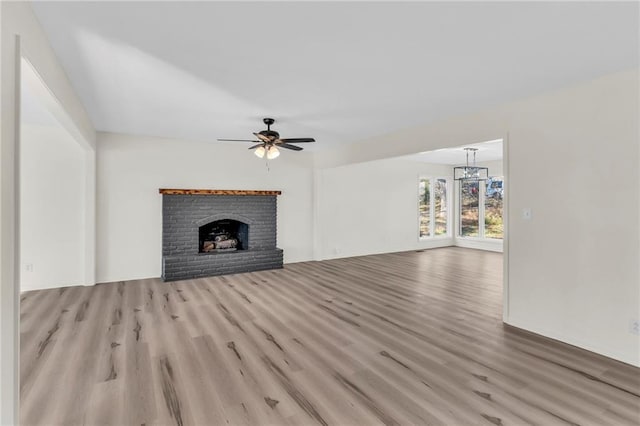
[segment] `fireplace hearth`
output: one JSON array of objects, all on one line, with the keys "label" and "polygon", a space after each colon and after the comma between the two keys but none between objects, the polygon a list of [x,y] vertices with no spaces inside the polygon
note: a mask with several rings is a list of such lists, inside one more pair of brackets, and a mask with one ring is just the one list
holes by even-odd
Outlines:
[{"label": "fireplace hearth", "polygon": [[160,189],[162,195],[163,235],[162,277],[166,281],[170,281],[269,269],[282,268],[283,251],[276,246],[277,232],[277,197],[279,191],[172,190]]}]

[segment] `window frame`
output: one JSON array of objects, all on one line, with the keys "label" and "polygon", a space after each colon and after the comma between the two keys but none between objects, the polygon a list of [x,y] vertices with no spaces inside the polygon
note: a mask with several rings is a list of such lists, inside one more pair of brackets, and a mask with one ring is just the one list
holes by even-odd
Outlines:
[{"label": "window frame", "polygon": [[[455,220],[456,232],[455,238],[458,239],[474,241],[504,241],[504,221],[503,224],[503,234],[502,238],[492,238],[486,237],[485,230],[486,196],[486,180],[480,180],[481,184],[478,185],[479,198],[478,199],[478,236],[462,236],[462,219],[461,221],[462,206],[461,198],[462,194],[462,188],[461,190],[462,180],[456,182],[456,216]],[[488,176],[491,178],[502,177],[503,191],[505,178],[503,174],[502,176]],[[505,209],[503,204],[503,222],[504,220],[504,211]]]},{"label": "window frame", "polygon": [[[418,177],[417,194],[416,195],[417,231],[418,241],[424,241],[451,238],[452,230],[452,187],[451,178],[446,176],[420,175]],[[435,197],[433,189],[436,180],[445,180],[446,195],[446,233],[439,235],[435,235]],[[420,185],[422,180],[429,180],[429,186],[430,195],[429,212],[430,217],[429,224],[429,236],[420,236],[420,226],[421,222],[420,207],[421,203],[420,196]]]}]

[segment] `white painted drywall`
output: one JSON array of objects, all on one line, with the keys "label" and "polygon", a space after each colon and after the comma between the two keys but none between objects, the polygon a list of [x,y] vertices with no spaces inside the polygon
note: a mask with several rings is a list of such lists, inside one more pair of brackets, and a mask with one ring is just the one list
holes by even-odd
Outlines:
[{"label": "white painted drywall", "polygon": [[429,177],[452,177],[452,168],[444,165],[435,165],[401,159],[388,159],[325,169],[321,171],[320,231],[322,258],[334,258],[447,246],[452,244],[452,238],[436,238],[419,240],[418,227],[418,180],[420,176]]},{"label": "white painted drywall", "polygon": [[[458,201],[452,174],[453,165],[431,164],[415,161],[410,157],[399,157],[319,170],[321,194],[319,222],[321,259],[327,259],[458,245],[458,246],[496,251],[502,251],[502,240],[463,239],[456,238],[457,228],[456,212]],[[418,176],[431,177],[448,177],[450,181],[450,234],[448,238],[418,239],[417,191]],[[491,176],[502,175],[502,160],[477,163],[481,166],[488,167]]]},{"label": "white painted drywall", "polygon": [[16,200],[18,189],[17,168],[16,164],[19,129],[17,125],[19,105],[19,41],[13,32],[7,30],[7,23],[12,15],[5,10],[6,2],[0,2],[0,183],[0,425],[11,425],[18,424],[19,406],[19,298],[18,271],[16,267],[18,242],[18,208]]},{"label": "white painted drywall", "polygon": [[[630,333],[630,320],[640,317],[640,278],[637,267],[640,256],[638,218],[640,212],[638,208],[640,176],[637,162],[640,138],[639,134],[638,75],[637,71],[614,75],[546,97],[540,97],[519,104],[509,131],[509,181],[508,185],[510,273],[509,323],[536,332],[640,366],[640,337]],[[532,220],[522,219],[523,208],[532,208]]]},{"label": "white painted drywall", "polygon": [[[334,167],[341,164],[366,161],[503,138],[508,144],[508,184],[509,236],[507,256],[509,262],[507,323],[636,365],[640,365],[640,338],[629,331],[629,323],[640,316],[640,273],[637,264],[640,257],[639,156],[639,71],[634,69],[605,76],[592,81],[463,116],[361,142],[330,153],[318,153],[317,163],[324,167]],[[523,208],[532,208],[532,220],[523,220],[521,213]]]},{"label": "white painted drywall", "polygon": [[21,238],[20,249],[21,268],[20,281],[22,291],[84,284],[85,204],[85,151],[61,126],[50,126],[23,124],[21,128],[20,173],[21,189],[20,194],[20,234]]},{"label": "white painted drywall", "polygon": [[[18,365],[19,333],[18,327],[19,311],[19,293],[17,261],[17,233],[18,223],[17,200],[18,188],[16,150],[19,134],[17,115],[19,104],[19,82],[17,70],[20,66],[20,55],[26,57],[39,73],[59,107],[60,113],[57,117],[76,138],[91,147],[95,138],[95,131],[85,111],[57,59],[28,2],[0,2],[0,96],[2,103],[0,110],[0,236],[2,243],[0,250],[0,315],[1,319],[0,340],[0,424],[18,424],[19,402]],[[16,49],[16,35],[19,39],[20,48]],[[91,218],[87,218],[87,226],[92,227]]]},{"label": "white painted drywall", "polygon": [[201,143],[190,141],[98,133],[97,194],[98,225],[97,230],[97,274],[99,282],[161,276],[162,226],[162,197],[158,192],[158,188],[252,189],[281,190],[283,195],[278,196],[278,246],[284,250],[285,263],[309,260],[313,259],[313,177],[312,158],[310,154],[285,151],[275,160],[270,161],[270,171],[264,159],[260,159],[247,150],[248,144],[238,143],[234,144],[217,142]]},{"label": "white painted drywall", "polygon": [[501,160],[494,160],[492,161],[488,161],[478,162],[478,166],[485,167],[489,168],[488,172],[489,177],[497,176],[503,176],[503,161]]},{"label": "white painted drywall", "polygon": [[54,112],[56,117],[72,136],[81,143],[93,147],[95,143],[95,130],[83,105],[78,97],[58,59],[52,49],[49,41],[36,17],[33,13],[29,2],[3,2],[3,14],[6,18],[2,23],[6,34],[18,34],[21,39],[21,55],[26,58],[36,71],[46,86],[46,90],[50,92],[52,101],[56,102],[61,107]]}]

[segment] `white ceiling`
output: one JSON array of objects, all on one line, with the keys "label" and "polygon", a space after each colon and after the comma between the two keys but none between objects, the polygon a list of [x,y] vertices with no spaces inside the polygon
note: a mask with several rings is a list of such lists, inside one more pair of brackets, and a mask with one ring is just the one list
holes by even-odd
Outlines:
[{"label": "white ceiling", "polygon": [[[478,163],[490,161],[502,160],[503,156],[503,146],[502,139],[490,141],[479,143],[469,144],[458,147],[442,149],[415,154],[403,157],[410,160],[433,164],[456,165],[464,165],[466,162],[466,153],[465,148],[473,148],[477,149],[476,154],[476,159]],[[472,157],[470,154],[469,161],[472,164]]]},{"label": "white ceiling", "polygon": [[218,138],[244,138],[263,128],[261,118],[268,115],[278,120],[275,127],[284,137],[316,137],[316,147],[331,147],[460,114],[589,79],[612,72],[638,66],[638,3],[550,2],[529,3],[515,2],[417,2],[395,3],[367,2],[257,2],[214,3],[194,2],[36,2],[32,5],[69,77],[98,130],[212,141]]}]

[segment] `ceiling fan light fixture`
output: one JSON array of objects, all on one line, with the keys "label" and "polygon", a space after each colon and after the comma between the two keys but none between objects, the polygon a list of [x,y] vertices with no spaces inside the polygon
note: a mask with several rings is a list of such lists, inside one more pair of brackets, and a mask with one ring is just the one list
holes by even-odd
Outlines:
[{"label": "ceiling fan light fixture", "polygon": [[266,155],[265,154],[266,151],[264,146],[259,146],[254,152],[254,153],[257,157],[262,158]]},{"label": "ceiling fan light fixture", "polygon": [[280,154],[279,150],[274,146],[270,146],[267,152],[267,158],[269,159],[273,159],[277,158]]},{"label": "ceiling fan light fixture", "polygon": [[284,148],[288,150],[299,151],[303,151],[302,147],[297,146],[297,144],[315,142],[315,139],[307,137],[303,138],[280,138],[280,134],[269,127],[276,121],[272,118],[264,118],[263,122],[267,125],[267,129],[259,132],[252,132],[256,139],[251,140],[243,139],[217,139],[221,142],[247,142],[255,144],[248,149],[255,150],[254,153],[257,157],[262,158],[266,155],[267,159],[276,159],[280,154],[279,148]]}]

